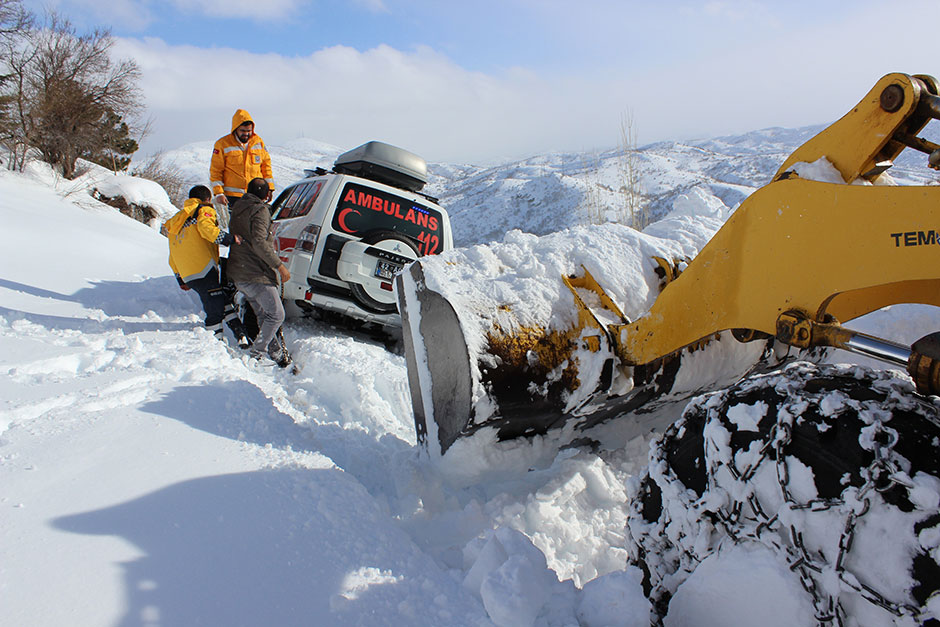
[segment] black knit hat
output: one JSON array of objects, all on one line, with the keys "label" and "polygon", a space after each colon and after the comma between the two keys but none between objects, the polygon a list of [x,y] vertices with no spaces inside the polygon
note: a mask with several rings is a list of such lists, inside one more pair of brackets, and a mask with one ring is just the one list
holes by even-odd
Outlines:
[{"label": "black knit hat", "polygon": [[211,190],[207,187],[203,185],[196,185],[190,189],[189,193],[188,198],[193,198],[198,199],[204,201],[208,201],[212,198]]}]

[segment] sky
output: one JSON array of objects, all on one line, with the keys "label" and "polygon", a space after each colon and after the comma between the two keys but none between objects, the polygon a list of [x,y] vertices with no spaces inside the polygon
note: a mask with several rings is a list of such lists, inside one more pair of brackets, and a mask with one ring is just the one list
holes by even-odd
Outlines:
[{"label": "sky", "polygon": [[932,38],[914,27],[940,19],[940,4],[935,0],[898,0],[890,5],[873,1],[793,0],[784,3],[741,0],[702,2],[685,1],[583,0],[576,4],[559,0],[266,0],[23,0],[36,13],[51,8],[70,19],[79,31],[108,27],[116,39],[116,56],[135,59],[143,73],[142,90],[152,131],[142,143],[142,154],[215,139],[229,132],[235,108],[248,109],[266,143],[280,145],[302,136],[347,149],[374,139],[401,146],[435,162],[487,164],[558,151],[598,151],[622,146],[625,126],[640,145],[662,140],[711,137],[776,126],[793,127],[831,122],[850,110],[882,75],[892,72],[940,74],[930,63],[936,56]]}]

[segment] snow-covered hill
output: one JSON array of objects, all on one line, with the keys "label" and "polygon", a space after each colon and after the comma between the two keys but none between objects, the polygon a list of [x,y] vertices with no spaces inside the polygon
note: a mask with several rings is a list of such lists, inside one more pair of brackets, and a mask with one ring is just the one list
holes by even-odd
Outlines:
[{"label": "snow-covered hill", "polygon": [[[447,625],[556,626],[649,625],[649,610],[637,569],[627,566],[624,527],[635,477],[645,465],[649,442],[641,437],[599,454],[573,447],[559,452],[543,438],[490,447],[483,455],[441,468],[416,447],[404,358],[374,342],[312,321],[290,321],[285,334],[301,373],[259,370],[201,328],[195,297],[179,290],[166,264],[166,241],[156,232],[89,198],[87,185],[57,183],[40,167],[22,175],[0,170],[0,392],[0,625]],[[742,138],[655,145],[643,148],[643,187],[680,215],[683,238],[669,219],[627,236],[622,225],[588,226],[580,216],[588,186],[616,168],[616,152],[602,157],[606,169],[593,168],[586,157],[554,155],[494,168],[432,165],[433,188],[456,215],[468,241],[485,241],[505,228],[550,232],[556,240],[628,237],[644,250],[674,248],[689,252],[703,242],[718,217],[778,164],[771,155],[787,153],[791,132],[777,130]],[[723,555],[720,572],[748,573],[746,595],[722,588],[720,576],[691,578],[681,590],[697,602],[671,614],[667,624],[708,624],[709,617],[746,616],[752,625],[792,625],[795,617],[813,616],[813,604],[788,566],[764,554],[756,571],[752,555],[742,552]],[[289,184],[307,166],[329,167],[340,149],[302,140],[274,151],[279,185]],[[934,315],[895,309],[881,314],[876,324],[900,341],[937,322]],[[550,239],[513,232],[501,247],[526,260],[553,245]],[[202,183],[211,144],[191,145],[173,154]],[[735,169],[736,155],[748,154],[751,165]],[[554,270],[532,263],[529,275]]]},{"label": "snow-covered hill", "polygon": [[[624,194],[626,159],[622,148],[578,153],[555,153],[489,167],[429,163],[430,182],[424,191],[438,198],[451,216],[456,246],[499,241],[512,228],[539,236],[598,221],[631,222],[622,209],[627,205]],[[663,218],[673,210],[678,199],[692,194],[698,198],[714,197],[712,204],[731,210],[757,188],[767,183],[778,167],[793,150],[825,127],[819,125],[797,129],[769,128],[740,135],[698,140],[660,142],[637,148],[634,161],[639,190],[648,212],[645,224]],[[278,190],[302,177],[304,169],[319,167],[330,169],[337,155],[353,147],[341,148],[301,138],[282,146],[268,145]],[[206,183],[212,142],[201,142],[165,153],[165,159],[178,165],[190,184]],[[923,184],[940,180],[940,176],[924,167],[925,157],[907,150],[890,174],[902,183]],[[933,121],[925,130],[924,137],[940,140],[940,125]]]}]

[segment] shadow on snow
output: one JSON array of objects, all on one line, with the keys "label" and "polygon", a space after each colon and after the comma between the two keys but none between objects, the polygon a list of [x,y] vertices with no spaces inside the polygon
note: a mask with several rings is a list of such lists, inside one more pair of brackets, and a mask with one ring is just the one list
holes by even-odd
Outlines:
[{"label": "shadow on snow", "polygon": [[229,625],[396,624],[390,616],[375,622],[368,620],[375,606],[395,609],[402,594],[396,579],[350,594],[349,574],[368,567],[394,574],[402,574],[401,546],[411,544],[404,533],[385,523],[361,485],[338,469],[279,469],[208,477],[182,482],[117,506],[57,519],[54,527],[74,533],[121,536],[142,550],[144,556],[122,564],[128,611],[118,625]]}]

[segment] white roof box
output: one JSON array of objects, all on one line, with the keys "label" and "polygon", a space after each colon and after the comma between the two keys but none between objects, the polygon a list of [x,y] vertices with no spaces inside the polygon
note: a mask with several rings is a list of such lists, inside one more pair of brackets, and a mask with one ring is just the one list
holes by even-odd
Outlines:
[{"label": "white roof box", "polygon": [[337,173],[354,175],[413,191],[420,191],[428,181],[427,164],[423,158],[405,150],[379,141],[371,141],[338,156],[332,169]]}]

